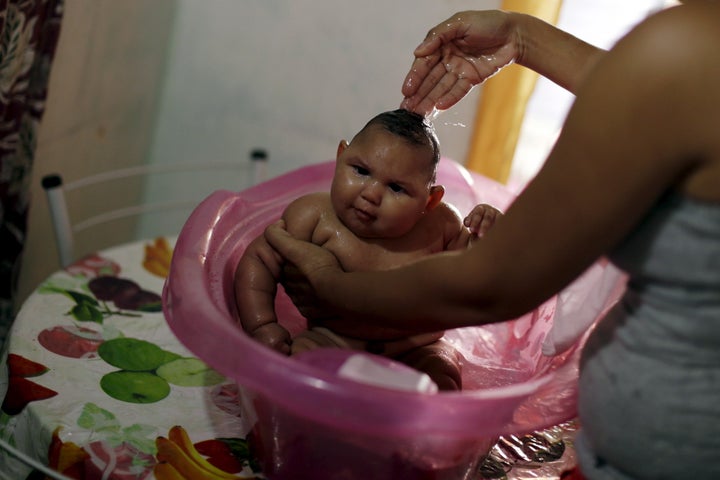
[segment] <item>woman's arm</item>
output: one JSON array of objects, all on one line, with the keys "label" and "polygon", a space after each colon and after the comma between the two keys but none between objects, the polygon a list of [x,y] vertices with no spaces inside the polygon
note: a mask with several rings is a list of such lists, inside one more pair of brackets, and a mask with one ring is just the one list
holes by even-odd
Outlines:
[{"label": "woman's arm", "polygon": [[[620,242],[644,217],[661,195],[695,173],[714,153],[707,153],[714,143],[700,126],[720,122],[716,108],[707,106],[720,96],[706,87],[720,79],[720,69],[708,68],[707,60],[686,54],[695,41],[704,51],[713,48],[690,27],[677,29],[667,13],[645,22],[598,62],[581,86],[564,128],[544,167],[483,240],[466,251],[438,254],[402,268],[384,272],[343,273],[331,260],[301,242],[296,242],[276,227],[265,232],[269,242],[286,258],[300,267],[320,297],[368,324],[407,329],[409,334],[494,322],[519,317],[561,290],[596,260]],[[343,323],[328,326],[342,333]],[[720,67],[720,61],[712,60],[713,65]]]},{"label": "woman's arm", "polygon": [[516,13],[510,13],[511,18],[515,20],[518,48],[517,63],[533,70],[573,93],[577,93],[577,89],[587,73],[606,52],[554,26],[532,16]]}]

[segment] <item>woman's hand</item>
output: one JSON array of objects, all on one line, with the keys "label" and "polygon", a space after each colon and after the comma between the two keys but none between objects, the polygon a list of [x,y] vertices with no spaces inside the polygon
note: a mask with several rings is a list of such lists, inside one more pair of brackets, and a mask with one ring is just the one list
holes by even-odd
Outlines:
[{"label": "woman's hand", "polygon": [[307,319],[311,319],[315,323],[322,323],[338,317],[338,313],[334,309],[331,304],[320,299],[307,278],[294,264],[288,262],[283,265],[280,282],[285,292],[288,296],[301,315]]},{"label": "woman's hand", "polygon": [[328,304],[322,300],[322,296],[318,290],[318,282],[323,279],[325,274],[341,273],[342,269],[335,256],[328,250],[308,242],[299,240],[292,236],[284,227],[284,221],[281,220],[268,226],[265,231],[265,239],[280,255],[286,261],[283,268],[281,282],[288,295],[303,316],[314,319],[328,316],[332,317],[337,315]]},{"label": "woman's hand", "polygon": [[592,67],[605,52],[544,21],[530,15],[496,10],[459,12],[430,30],[425,39],[414,51],[415,59],[402,87],[404,98],[401,107],[425,115],[435,109],[442,110],[450,108],[463,98],[474,86],[483,82],[508,64],[515,63],[522,65],[546,77],[569,91],[574,93]]},{"label": "woman's hand", "polygon": [[328,250],[310,242],[299,240],[291,235],[285,228],[284,220],[280,220],[266,227],[264,234],[266,240],[283,258],[296,266],[302,274],[312,282],[325,273],[341,273],[342,269],[336,257]]},{"label": "woman's hand", "polygon": [[459,12],[430,30],[425,39],[414,51],[415,59],[401,89],[405,97],[402,107],[424,115],[436,108],[442,110],[451,107],[464,97],[471,89],[496,73],[502,68],[516,60],[519,53],[518,43],[511,14],[497,10]]},{"label": "woman's hand", "polygon": [[337,300],[334,288],[337,284],[333,279],[343,271],[335,256],[327,250],[314,244],[296,239],[285,230],[283,221],[281,220],[265,228],[265,237],[268,242],[285,260],[281,282],[288,296],[301,314],[317,325],[322,325],[346,336],[368,340],[392,341],[398,339],[406,343],[408,336],[418,332],[409,332],[403,329],[389,328],[370,322],[365,314],[355,315],[351,312],[341,310],[333,302]]}]

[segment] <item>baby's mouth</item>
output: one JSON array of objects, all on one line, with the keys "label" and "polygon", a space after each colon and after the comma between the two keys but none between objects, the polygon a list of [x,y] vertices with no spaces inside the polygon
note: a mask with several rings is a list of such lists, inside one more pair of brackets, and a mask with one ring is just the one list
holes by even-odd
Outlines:
[{"label": "baby's mouth", "polygon": [[368,222],[374,220],[375,216],[368,212],[362,209],[353,206],[353,210],[358,219],[364,222]]}]

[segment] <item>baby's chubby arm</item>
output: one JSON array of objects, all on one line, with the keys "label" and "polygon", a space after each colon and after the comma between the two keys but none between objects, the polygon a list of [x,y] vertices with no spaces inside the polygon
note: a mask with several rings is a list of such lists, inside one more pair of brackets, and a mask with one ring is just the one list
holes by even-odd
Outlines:
[{"label": "baby's chubby arm", "polygon": [[259,236],[249,244],[239,262],[235,274],[235,281],[234,285],[236,306],[240,323],[244,331],[256,340],[282,353],[289,354],[290,350],[290,333],[278,323],[274,308],[274,300],[277,290],[276,279],[279,275],[282,261],[271,247],[267,243],[263,236]]},{"label": "baby's chubby arm", "polygon": [[[239,320],[245,332],[259,342],[284,354],[290,354],[291,337],[288,331],[278,323],[274,307],[278,283],[282,273],[283,260],[267,242],[264,235],[260,235],[249,244],[239,262],[235,272],[234,292]],[[320,216],[316,194],[311,194],[295,200],[287,207],[282,216],[289,232],[298,238],[309,241]]]}]

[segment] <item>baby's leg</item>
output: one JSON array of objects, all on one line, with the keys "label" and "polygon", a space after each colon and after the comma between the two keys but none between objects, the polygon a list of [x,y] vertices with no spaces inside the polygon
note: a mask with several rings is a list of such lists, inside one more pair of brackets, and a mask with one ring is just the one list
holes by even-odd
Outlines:
[{"label": "baby's leg", "polygon": [[450,391],[462,389],[461,368],[461,363],[459,355],[453,346],[441,340],[421,347],[416,348],[395,358],[397,360],[415,369],[425,373],[435,382],[440,390]]},{"label": "baby's leg", "polygon": [[273,322],[260,326],[250,333],[251,337],[257,341],[277,351],[286,355],[290,355],[290,335],[288,331],[277,322]]}]

